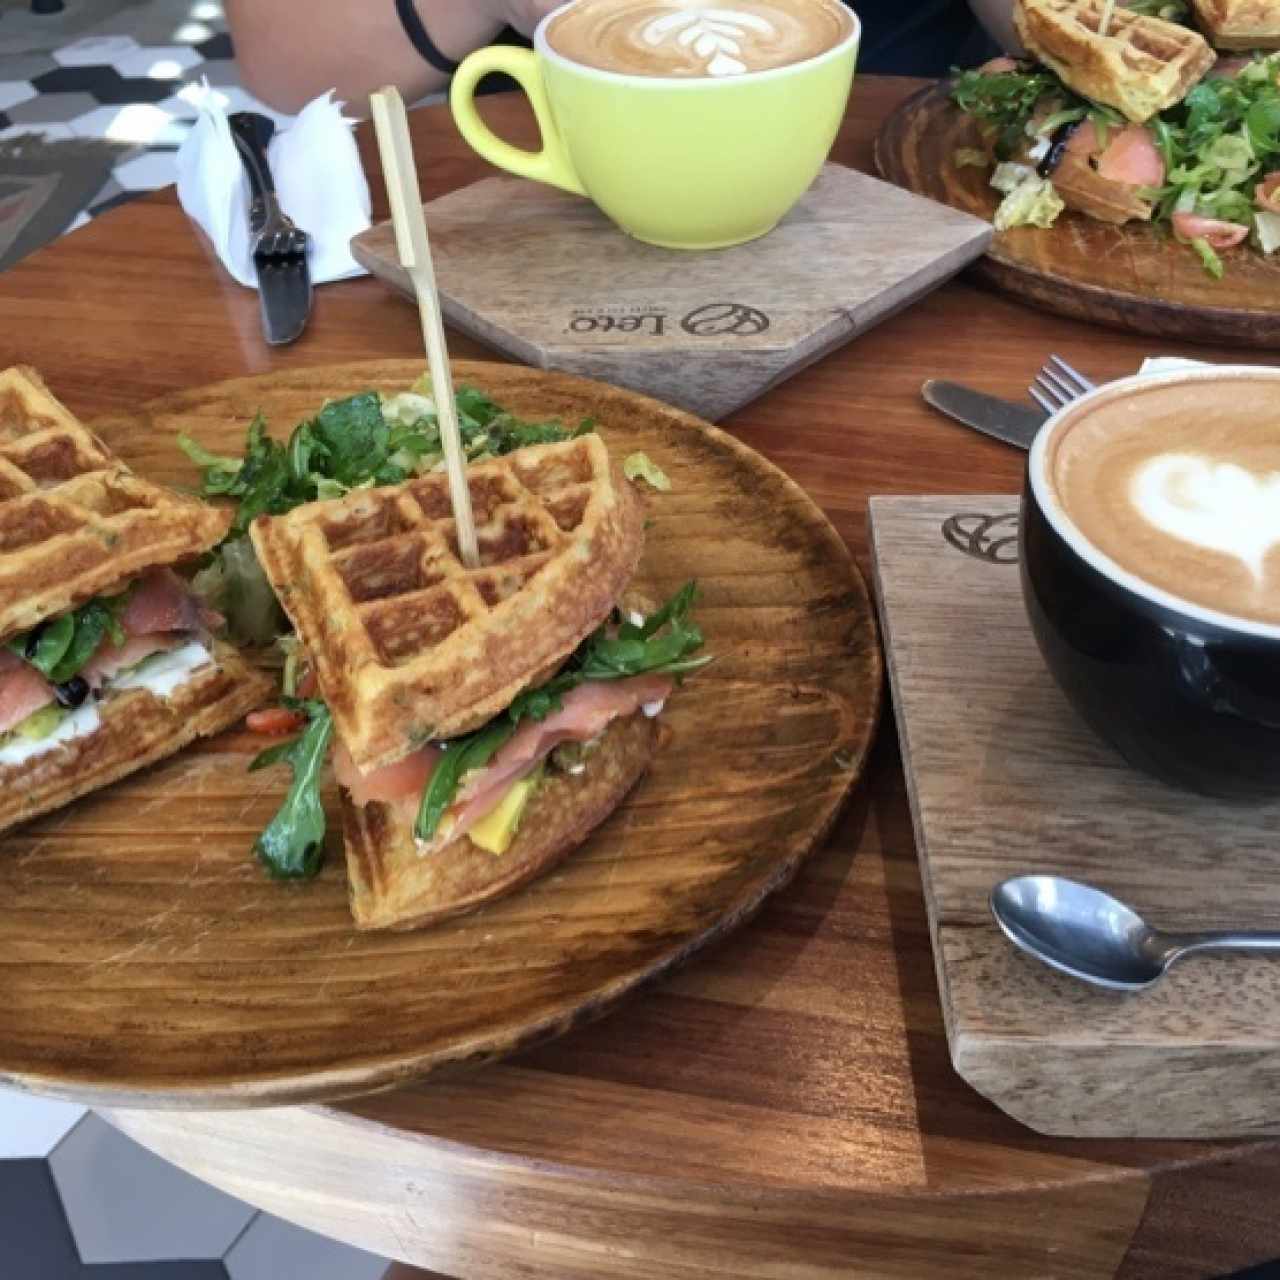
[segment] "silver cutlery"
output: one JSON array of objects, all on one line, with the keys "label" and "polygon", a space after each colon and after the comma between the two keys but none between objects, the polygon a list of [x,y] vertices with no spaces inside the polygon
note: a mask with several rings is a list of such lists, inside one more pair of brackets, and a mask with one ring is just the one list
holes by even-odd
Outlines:
[{"label": "silver cutlery", "polygon": [[264,332],[268,344],[281,345],[294,341],[304,330],[311,309],[312,289],[307,258],[309,240],[306,232],[296,226],[280,207],[267,158],[267,148],[276,128],[270,118],[256,112],[237,112],[228,117],[231,134],[248,175],[252,196],[249,217],[255,267],[258,277]]},{"label": "silver cutlery", "polygon": [[1077,371],[1058,355],[1051,355],[1028,389],[1029,394],[1049,416],[1084,394],[1095,389],[1095,384]]},{"label": "silver cutlery", "polygon": [[1043,411],[981,392],[954,382],[930,378],[922,385],[921,393],[926,402],[939,411],[966,425],[1003,442],[1025,450],[1029,449],[1034,438],[1047,416]]},{"label": "silver cutlery", "polygon": [[1028,875],[1006,880],[997,885],[990,895],[990,908],[1001,930],[1019,948],[1053,968],[1087,982],[1114,990],[1135,991],[1149,987],[1165,974],[1173,963],[1194,952],[1229,950],[1280,951],[1280,931],[1211,931],[1192,933],[1169,933],[1155,929],[1126,904],[1090,885],[1051,875]]}]

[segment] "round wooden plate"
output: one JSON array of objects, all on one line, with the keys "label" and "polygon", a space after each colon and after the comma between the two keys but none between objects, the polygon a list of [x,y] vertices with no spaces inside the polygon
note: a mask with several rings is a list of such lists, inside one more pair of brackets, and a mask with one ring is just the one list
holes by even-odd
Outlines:
[{"label": "round wooden plate", "polygon": [[[865,585],[841,540],[812,501],[775,467],[725,433],[647,398],[585,380],[507,365],[459,362],[455,374],[524,416],[594,417],[615,455],[643,449],[670,475],[673,491],[654,496],[640,580],[665,594],[694,577],[702,590],[697,616],[716,662],[677,693],[664,716],[671,737],[649,775],[588,843],[543,880],[470,916],[415,934],[359,934],[348,915],[342,841],[332,829],[327,867],[311,884],[273,884],[251,858],[251,843],[283,795],[283,771],[245,772],[246,761],[264,742],[244,733],[227,735],[0,839],[0,1080],[65,1096],[127,1106],[214,1108],[334,1098],[392,1086],[452,1064],[486,1061],[572,1027],[748,918],[824,835],[861,770],[879,712],[883,668]],[[248,422],[261,409],[281,435],[332,396],[407,386],[422,366],[403,360],[344,365],[232,381],[155,400],[136,415],[93,424],[123,457],[148,477],[190,487],[197,477],[173,441],[181,429],[215,450],[239,454]]]},{"label": "round wooden plate", "polygon": [[[1173,339],[1275,348],[1280,322],[1280,254],[1268,259],[1245,248],[1223,254],[1226,270],[1223,280],[1211,279],[1193,252],[1145,224],[1110,226],[1080,214],[1064,213],[1052,229],[1018,228],[996,233],[986,254],[972,269],[997,289],[1035,307],[1082,320]],[[974,122],[951,102],[947,82],[926,88],[906,100],[886,121],[874,145],[876,163],[881,174],[895,185],[990,220],[1001,198],[988,184],[988,169],[954,165],[956,149],[982,145]]]}]

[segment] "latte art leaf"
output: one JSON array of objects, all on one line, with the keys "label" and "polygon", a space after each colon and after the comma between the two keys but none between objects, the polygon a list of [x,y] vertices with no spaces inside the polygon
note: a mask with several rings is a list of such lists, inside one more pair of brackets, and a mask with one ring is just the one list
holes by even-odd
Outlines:
[{"label": "latte art leaf", "polygon": [[701,79],[730,79],[811,59],[837,46],[854,32],[850,11],[837,0],[734,0],[728,5],[687,0],[578,0],[553,18],[546,32],[549,46],[571,60],[618,73]]},{"label": "latte art leaf", "polygon": [[1257,584],[1262,584],[1265,558],[1272,547],[1280,543],[1280,472],[1260,476],[1236,464],[1192,454],[1164,454],[1149,459],[1135,471],[1130,487],[1130,501],[1147,523],[1166,534],[1205,549],[1230,555],[1245,564]]},{"label": "latte art leaf", "polygon": [[728,9],[712,9],[698,12],[675,12],[652,20],[641,30],[641,38],[649,47],[657,48],[674,35],[681,46],[691,46],[697,56],[706,60],[705,72],[714,76],[746,73],[746,64],[739,60],[746,28],[770,38],[776,34],[773,24],[756,15]]}]

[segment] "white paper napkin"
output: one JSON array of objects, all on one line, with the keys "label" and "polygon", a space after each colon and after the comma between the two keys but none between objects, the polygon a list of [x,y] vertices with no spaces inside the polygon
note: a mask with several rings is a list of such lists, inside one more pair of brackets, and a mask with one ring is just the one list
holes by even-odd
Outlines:
[{"label": "white paper napkin", "polygon": [[1158,356],[1145,359],[1136,373],[1141,374],[1157,374],[1181,370],[1206,367],[1207,362],[1177,357]]},{"label": "white paper napkin", "polygon": [[[350,238],[370,226],[370,193],[351,131],[352,125],[328,92],[309,103],[288,126],[278,129],[267,151],[281,207],[310,238],[309,268],[314,285],[366,273],[350,255]],[[232,139],[226,113],[209,90],[198,99],[199,119],[177,153],[177,193],[182,207],[207,233],[222,263],[236,280],[247,287],[257,287],[248,222],[250,192],[247,175]]]}]

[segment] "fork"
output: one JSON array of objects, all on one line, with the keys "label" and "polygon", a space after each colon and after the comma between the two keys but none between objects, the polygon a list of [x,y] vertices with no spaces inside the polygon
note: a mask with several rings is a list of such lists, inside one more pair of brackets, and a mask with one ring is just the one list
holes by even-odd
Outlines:
[{"label": "fork", "polygon": [[284,212],[279,203],[267,158],[267,149],[276,128],[271,118],[255,112],[236,112],[228,117],[231,133],[249,176],[253,198],[249,214],[250,229],[254,236],[253,257],[266,259],[305,256],[308,248],[308,236]]},{"label": "fork", "polygon": [[1095,389],[1095,384],[1076,370],[1058,355],[1052,353],[1028,389],[1030,396],[1047,414],[1051,415],[1086,393]]}]

